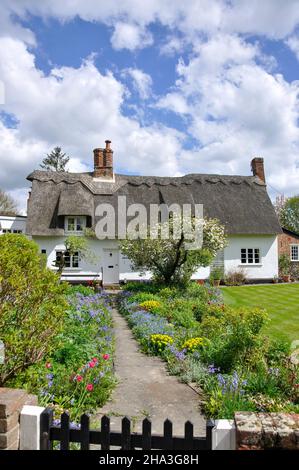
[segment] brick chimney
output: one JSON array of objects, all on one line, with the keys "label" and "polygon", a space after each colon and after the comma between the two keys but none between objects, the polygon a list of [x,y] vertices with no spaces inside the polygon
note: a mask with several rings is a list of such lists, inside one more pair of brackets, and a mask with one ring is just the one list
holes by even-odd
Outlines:
[{"label": "brick chimney", "polygon": [[256,176],[265,183],[266,183],[265,177],[264,166],[264,160],[265,159],[256,157],[252,159],[251,164],[251,169],[253,173],[253,176]]},{"label": "brick chimney", "polygon": [[110,148],[111,142],[110,140],[105,140],[106,146],[105,148],[97,148],[93,150],[94,156],[94,171],[93,176],[96,178],[113,179],[113,150]]}]

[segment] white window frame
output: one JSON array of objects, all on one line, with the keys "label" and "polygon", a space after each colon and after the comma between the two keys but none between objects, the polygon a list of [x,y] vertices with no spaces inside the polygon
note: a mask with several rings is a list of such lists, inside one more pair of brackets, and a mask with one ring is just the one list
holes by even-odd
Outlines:
[{"label": "white window frame", "polygon": [[[84,230],[86,227],[86,216],[68,216],[66,217],[65,218],[65,231],[66,233],[70,233],[83,234]],[[69,230],[69,219],[74,219],[74,228],[73,230]],[[82,229],[80,230],[77,229],[78,224],[78,220],[80,220]]]},{"label": "white window frame", "polygon": [[[299,262],[299,244],[291,244],[290,247],[290,258],[291,262]],[[297,259],[294,259],[293,256],[293,248],[297,248]]]},{"label": "white window frame", "polygon": [[[241,262],[241,266],[258,266],[262,265],[262,261],[261,250],[259,247],[246,247],[248,248],[243,247],[240,251],[241,256],[240,260]],[[246,262],[242,262],[242,250],[246,250]],[[253,250],[253,262],[249,262],[249,250]],[[258,261],[256,261],[256,253],[258,250]]]},{"label": "white window frame", "polygon": [[[79,252],[75,252],[75,254],[74,255],[70,255],[70,266],[64,266],[64,269],[71,269],[73,270],[80,269],[80,256]],[[57,249],[55,253],[55,261],[57,261],[57,254],[62,252],[66,250]],[[77,266],[74,266],[74,262],[76,262]]]}]

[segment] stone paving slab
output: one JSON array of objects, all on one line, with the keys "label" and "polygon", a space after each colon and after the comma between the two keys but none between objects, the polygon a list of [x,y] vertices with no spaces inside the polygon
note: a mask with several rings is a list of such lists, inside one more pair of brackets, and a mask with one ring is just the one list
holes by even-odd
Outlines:
[{"label": "stone paving slab", "polygon": [[121,420],[125,415],[132,419],[132,431],[140,432],[142,420],[147,416],[152,422],[152,432],[156,434],[163,434],[163,422],[167,418],[173,422],[173,435],[182,436],[184,432],[184,423],[189,420],[194,424],[194,436],[204,436],[206,432],[206,421],[199,409],[199,396],[192,388],[185,384],[180,383],[176,377],[168,375],[165,365],[160,358],[148,356],[139,351],[138,345],[124,319],[115,308],[113,312],[114,330],[116,342],[115,373],[120,382],[112,394],[112,398],[94,417],[98,420],[105,414],[111,417],[111,429],[117,431],[121,430]]}]

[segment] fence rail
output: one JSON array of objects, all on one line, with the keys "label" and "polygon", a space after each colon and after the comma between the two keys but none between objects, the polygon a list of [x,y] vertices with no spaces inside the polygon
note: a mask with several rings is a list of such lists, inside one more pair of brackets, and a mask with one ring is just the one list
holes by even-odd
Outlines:
[{"label": "fence rail", "polygon": [[112,447],[117,447],[123,450],[149,450],[153,449],[158,450],[212,450],[212,430],[215,424],[211,421],[207,421],[206,428],[206,436],[202,437],[194,437],[194,433],[193,424],[189,421],[185,423],[184,437],[173,436],[173,426],[171,421],[167,419],[164,423],[164,431],[163,435],[152,435],[152,425],[150,420],[144,419],[142,423],[142,433],[136,433],[131,431],[131,421],[126,416],[122,420],[121,432],[115,432],[110,430],[110,418],[106,416],[101,417],[101,430],[91,430],[89,418],[86,414],[81,415],[80,425],[80,429],[72,429],[70,426],[70,419],[67,413],[61,414],[61,422],[59,426],[53,424],[53,410],[48,408],[41,414],[40,425],[40,450],[47,450],[53,449],[53,442],[60,442],[60,450],[70,450],[70,443],[80,443],[80,450],[89,450],[91,444],[100,445],[102,450],[108,450]]}]

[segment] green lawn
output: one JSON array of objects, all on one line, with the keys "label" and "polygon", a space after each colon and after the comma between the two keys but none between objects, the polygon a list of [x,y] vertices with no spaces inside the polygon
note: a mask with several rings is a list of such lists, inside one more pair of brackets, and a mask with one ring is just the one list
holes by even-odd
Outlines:
[{"label": "green lawn", "polygon": [[299,340],[299,284],[279,284],[275,285],[248,286],[232,287],[222,287],[225,303],[234,307],[246,306],[249,307],[260,307],[266,309],[270,317],[270,322],[265,328],[265,332],[273,337],[280,338],[286,338],[291,341],[295,340]]}]

